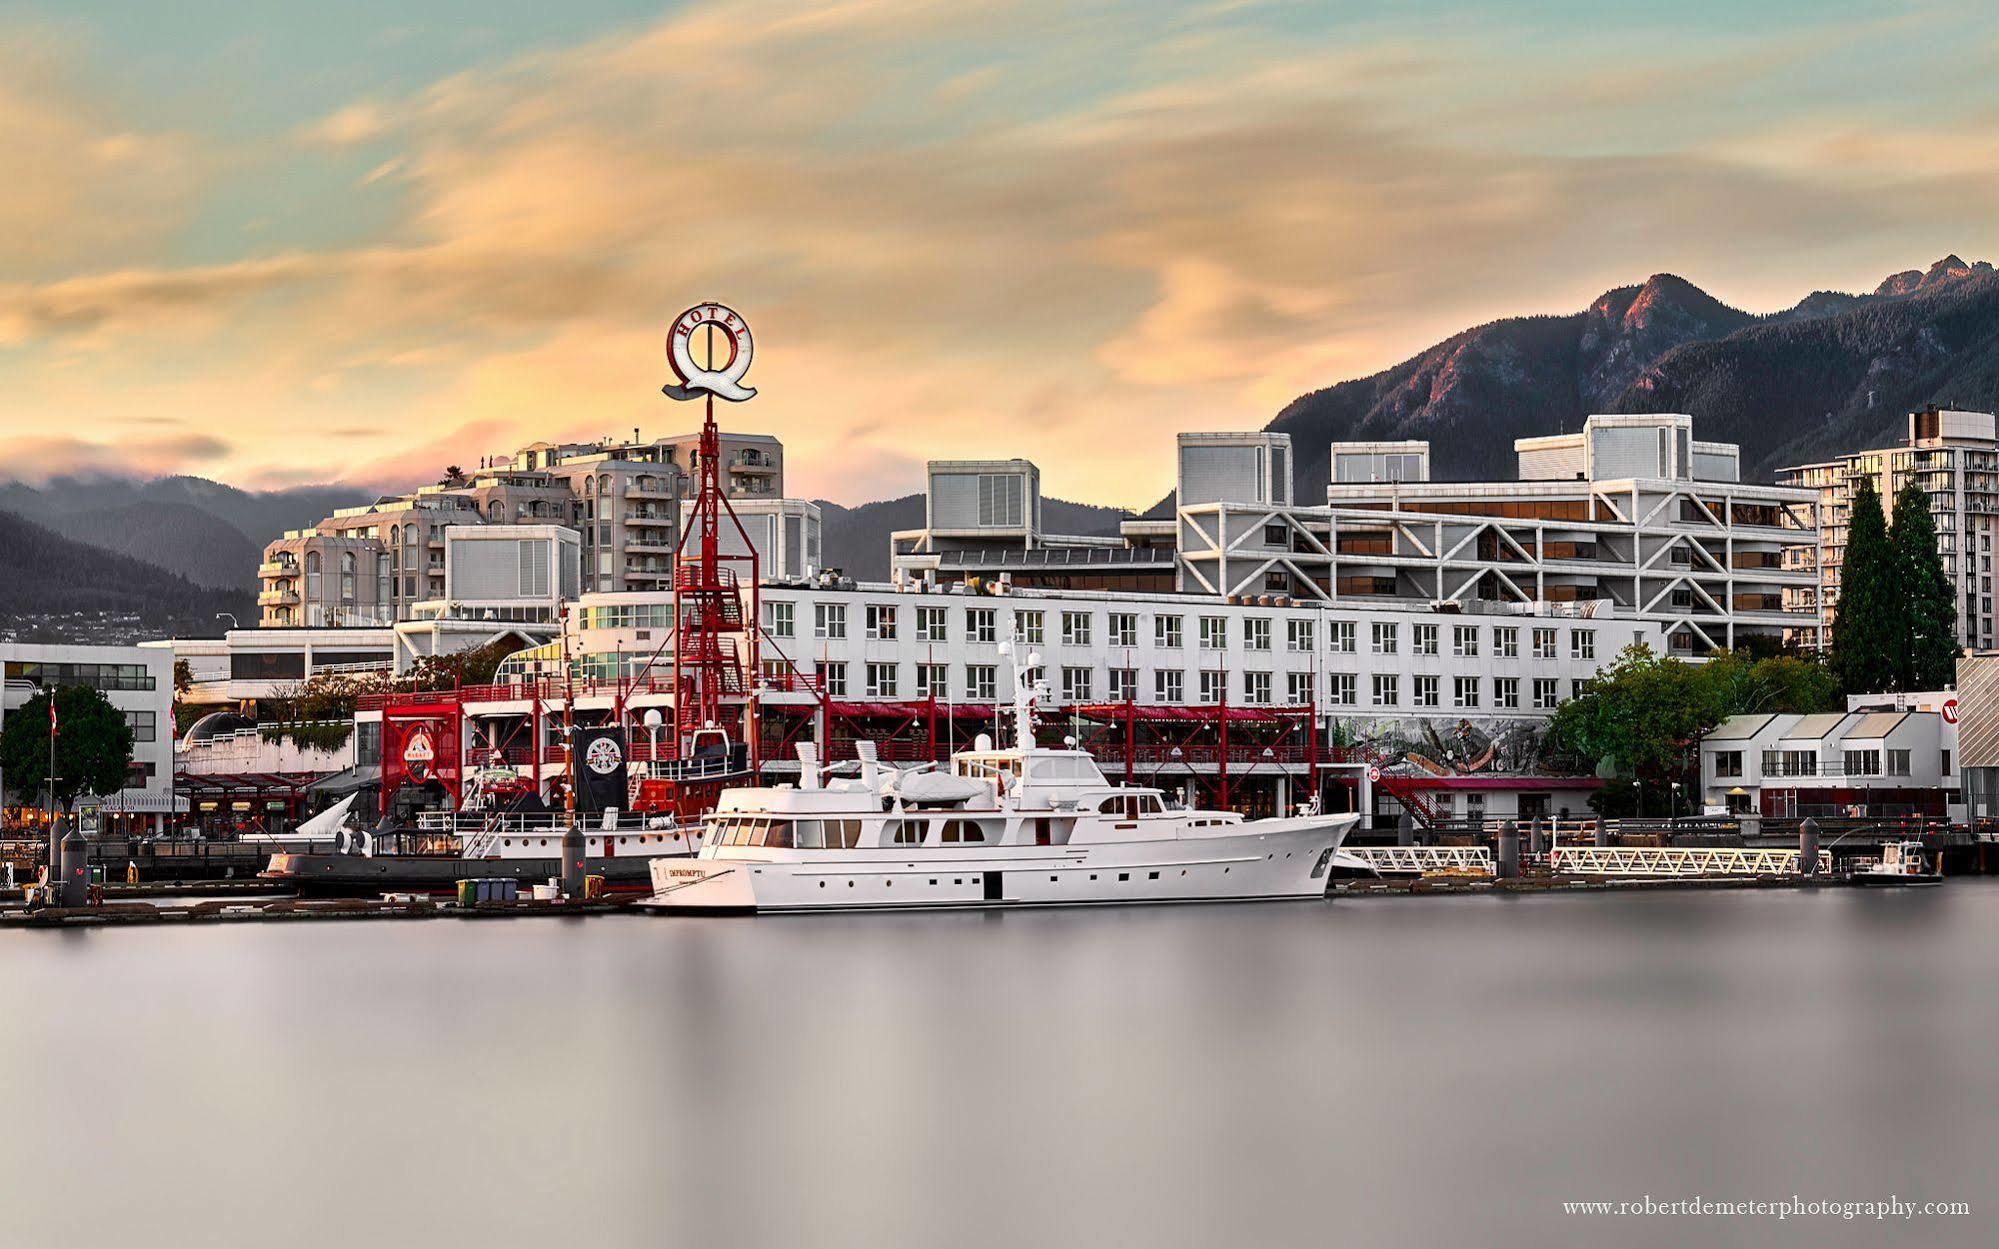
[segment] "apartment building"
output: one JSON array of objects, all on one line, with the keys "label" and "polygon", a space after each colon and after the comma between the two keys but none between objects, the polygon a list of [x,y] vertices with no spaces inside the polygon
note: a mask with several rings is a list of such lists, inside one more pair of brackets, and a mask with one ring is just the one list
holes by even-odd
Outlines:
[{"label": "apartment building", "polygon": [[[698,470],[698,435],[681,435],[644,442],[635,433],[631,442],[535,443],[412,492],[337,511],[309,529],[289,532],[267,547],[260,569],[260,623],[266,627],[381,627],[418,615],[419,605],[447,598],[446,530],[476,525],[561,524],[578,533],[579,589],[608,592],[669,588],[684,499],[692,496],[691,474]],[[768,435],[738,434],[722,437],[724,491],[732,500],[761,504],[782,498],[783,453],[780,441]]]},{"label": "apartment building", "polygon": [[1170,522],[1163,527],[1165,543],[1134,541],[1134,534],[1069,535],[1045,531],[1039,468],[1030,460],[934,460],[927,465],[924,528],[891,534],[891,573],[893,580],[941,583],[1003,579],[1016,586],[1082,590],[1165,591],[1174,586]]},{"label": "apartment building", "polygon": [[[44,689],[81,685],[99,691],[124,715],[133,732],[133,760],[125,787],[114,793],[79,800],[79,811],[103,830],[120,833],[156,831],[168,827],[176,807],[173,792],[174,759],[172,702],[174,693],[172,652],[155,647],[118,647],[0,642],[0,673],[4,673],[4,687],[0,687],[0,725]],[[33,793],[7,792],[7,804],[31,809],[40,799]],[[6,778],[0,776],[0,793],[11,789]]]},{"label": "apartment building", "polygon": [[1800,612],[1817,610],[1822,617],[1819,627],[1799,638],[1805,645],[1824,646],[1837,611],[1841,567],[1850,524],[1852,500],[1862,481],[1871,479],[1888,513],[1898,493],[1914,481],[1927,495],[1945,572],[1957,584],[1958,636],[1968,649],[1994,646],[1992,551],[1995,532],[1999,532],[1999,445],[1993,414],[1930,408],[1908,415],[1907,436],[1901,445],[1857,452],[1828,461],[1786,468],[1777,475],[1782,483],[1816,492],[1821,526],[1818,543],[1789,551],[1790,568],[1811,574],[1810,583],[1786,589],[1787,600]]},{"label": "apartment building", "polygon": [[[1186,490],[1178,507],[1178,584],[1184,592],[1301,600],[1332,605],[1417,604],[1482,615],[1554,611],[1586,616],[1608,612],[1657,624],[1671,653],[1692,656],[1757,640],[1777,642],[1818,625],[1815,608],[1786,600],[1784,592],[1812,584],[1812,574],[1787,565],[1786,551],[1817,544],[1816,491],[1741,482],[1735,446],[1694,440],[1691,417],[1668,415],[1590,416],[1581,432],[1517,440],[1518,480],[1489,483],[1428,481],[1428,447],[1420,443],[1334,445],[1326,507],[1283,506],[1277,483],[1226,492]],[[1208,466],[1186,464],[1183,440],[1182,483],[1213,480]]]}]

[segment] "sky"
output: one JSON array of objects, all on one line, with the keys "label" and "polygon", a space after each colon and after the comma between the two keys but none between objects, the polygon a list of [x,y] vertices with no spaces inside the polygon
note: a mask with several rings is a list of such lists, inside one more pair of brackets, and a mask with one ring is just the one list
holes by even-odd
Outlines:
[{"label": "sky", "polygon": [[190,0],[0,1],[0,477],[191,472],[255,489],[328,482],[401,489],[534,440],[683,432],[699,413],[665,398],[664,329],[683,307],[714,299],[740,310],[756,332],[755,399],[724,412],[725,425],[785,440],[789,493],[851,504],[920,490],[925,459],[1029,457],[1055,497],[1142,508],[1169,486],[1175,431],[1261,427],[1297,394],[1384,368],[1467,326],[1511,314],[1576,311],[1606,289],[1673,271],[1738,307],[1771,312],[1816,289],[1862,289],[1946,255],[1999,259],[1999,7],[1986,3],[1719,2],[1104,0],[709,0],[666,6],[623,0],[345,0],[339,4]]}]

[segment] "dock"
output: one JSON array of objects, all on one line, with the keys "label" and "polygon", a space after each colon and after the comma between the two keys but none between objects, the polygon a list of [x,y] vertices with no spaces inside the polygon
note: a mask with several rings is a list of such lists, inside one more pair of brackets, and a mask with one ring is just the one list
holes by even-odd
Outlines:
[{"label": "dock", "polygon": [[0,911],[0,928],[58,928],[170,924],[384,920],[493,920],[523,918],[576,918],[624,912],[630,908],[632,899],[544,900],[524,899],[467,904],[415,895],[390,894],[380,899],[340,899],[306,900],[293,897],[254,899],[212,898],[195,902],[162,905],[144,901],[106,901],[100,905],[74,908],[45,907],[29,910],[17,903]]}]

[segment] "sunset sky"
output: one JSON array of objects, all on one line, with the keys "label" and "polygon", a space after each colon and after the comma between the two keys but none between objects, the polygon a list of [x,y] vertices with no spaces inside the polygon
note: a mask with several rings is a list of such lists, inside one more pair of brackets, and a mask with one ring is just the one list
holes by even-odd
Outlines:
[{"label": "sunset sky", "polygon": [[1057,496],[1142,507],[1167,487],[1175,430],[1259,427],[1297,393],[1384,367],[1467,325],[1513,313],[1574,311],[1605,288],[1675,271],[1735,305],[1768,312],[1817,288],[1858,289],[1946,254],[1999,259],[1999,19],[1991,2],[1816,2],[1162,3],[725,0],[665,7],[628,0],[383,0],[251,5],[240,0],[0,2],[0,475],[193,472],[253,488],[328,481],[402,487],[533,439],[680,431],[697,413],[660,397],[663,329],[683,306],[716,298],[744,312],[757,334],[756,399],[727,411],[727,424],[786,440],[792,493],[851,503],[917,491],[925,458],[1029,456]]}]

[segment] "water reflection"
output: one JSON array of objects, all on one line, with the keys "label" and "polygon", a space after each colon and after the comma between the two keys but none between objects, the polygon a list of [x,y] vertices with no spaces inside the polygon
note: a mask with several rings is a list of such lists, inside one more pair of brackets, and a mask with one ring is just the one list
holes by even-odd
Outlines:
[{"label": "water reflection", "polygon": [[[1925,894],[1845,891],[1344,900],[1328,904],[734,920],[667,919],[234,927],[9,934],[0,938],[0,1059],[14,1123],[53,1126],[0,1134],[0,1166],[17,1206],[51,1204],[74,1212],[73,1244],[457,1244],[469,1225],[489,1244],[1123,1245],[1760,1243],[1799,1236],[1793,1227],[1564,1219],[1561,1200],[1901,1196],[1980,1201],[1999,1080],[1982,1051],[1999,1025],[1989,951],[1999,945],[1999,884],[1956,882]],[[1909,1228],[1813,1223],[1813,1244],[1987,1243],[1991,1217]],[[68,1097],[37,1078],[51,1069],[83,1073],[88,1096]]]}]

